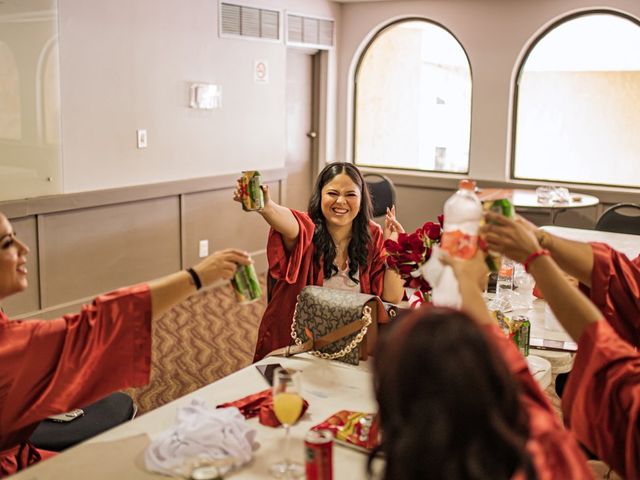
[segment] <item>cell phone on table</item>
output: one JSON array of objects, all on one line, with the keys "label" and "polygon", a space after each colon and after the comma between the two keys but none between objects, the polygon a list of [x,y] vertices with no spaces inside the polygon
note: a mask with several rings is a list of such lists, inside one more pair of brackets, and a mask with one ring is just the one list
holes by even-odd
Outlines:
[{"label": "cell phone on table", "polygon": [[572,353],[577,351],[577,344],[573,342],[557,340],[545,339],[537,337],[530,337],[530,348],[533,348],[545,350],[559,351],[572,352]]},{"label": "cell phone on table", "polygon": [[270,364],[256,365],[256,367],[263,376],[268,383],[272,386],[273,384],[273,379],[275,370],[279,368],[283,368],[281,364],[276,363],[274,364]]},{"label": "cell phone on table", "polygon": [[72,411],[60,414],[47,417],[47,421],[48,420],[61,423],[65,423],[70,422],[76,419],[81,417],[85,414],[84,410],[80,409],[74,409]]}]

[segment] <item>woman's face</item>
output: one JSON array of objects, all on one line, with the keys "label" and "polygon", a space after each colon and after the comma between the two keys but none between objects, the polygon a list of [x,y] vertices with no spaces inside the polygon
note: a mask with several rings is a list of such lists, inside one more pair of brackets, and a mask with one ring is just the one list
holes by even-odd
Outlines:
[{"label": "woman's face", "polygon": [[22,291],[26,289],[28,285],[27,279],[26,256],[29,252],[28,247],[16,238],[11,225],[5,216],[0,213],[0,299]]},{"label": "woman's face", "polygon": [[337,227],[350,226],[355,218],[359,213],[361,201],[361,193],[360,188],[345,172],[337,175],[322,188],[321,210],[328,225]]}]

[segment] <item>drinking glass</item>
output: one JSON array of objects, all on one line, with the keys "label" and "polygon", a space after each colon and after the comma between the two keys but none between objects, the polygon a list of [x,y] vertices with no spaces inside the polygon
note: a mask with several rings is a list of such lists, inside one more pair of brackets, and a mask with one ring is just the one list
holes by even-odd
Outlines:
[{"label": "drinking glass", "polygon": [[301,395],[301,375],[299,371],[282,368],[278,368],[274,373],[273,394],[273,402],[275,415],[285,428],[285,436],[284,459],[274,464],[270,468],[270,473],[277,478],[301,478],[304,474],[304,469],[302,464],[298,462],[292,462],[289,458],[289,432],[291,425],[295,424],[299,418],[301,414],[303,406],[303,399]]},{"label": "drinking glass", "polygon": [[518,292],[519,304],[516,308],[522,308],[531,309],[533,306],[534,295],[533,297],[533,288],[535,284],[535,281],[531,275],[527,273],[522,264],[516,264],[514,275],[514,285]]}]

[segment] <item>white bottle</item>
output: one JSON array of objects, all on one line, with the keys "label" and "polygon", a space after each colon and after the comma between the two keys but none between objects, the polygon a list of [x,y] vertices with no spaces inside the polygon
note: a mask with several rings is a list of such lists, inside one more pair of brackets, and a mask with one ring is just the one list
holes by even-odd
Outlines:
[{"label": "white bottle", "polygon": [[478,232],[482,219],[483,214],[482,205],[475,193],[475,182],[471,180],[460,180],[458,191],[447,200],[444,205],[444,224],[441,242],[441,248],[451,255],[461,258],[468,259],[474,256],[478,247]]}]

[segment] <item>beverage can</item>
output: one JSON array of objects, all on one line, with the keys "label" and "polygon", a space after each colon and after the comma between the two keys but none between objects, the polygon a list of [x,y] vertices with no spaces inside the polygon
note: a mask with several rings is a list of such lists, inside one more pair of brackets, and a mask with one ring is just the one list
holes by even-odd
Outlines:
[{"label": "beverage can", "polygon": [[517,347],[524,357],[529,356],[530,333],[530,322],[527,316],[520,315],[516,315],[511,318],[509,324],[510,334]]},{"label": "beverage can", "polygon": [[[513,218],[515,215],[515,209],[510,200],[506,198],[483,201],[482,204],[484,212],[490,212],[500,214],[508,218]],[[503,260],[500,254],[493,251],[489,251],[489,254],[486,258],[487,265],[490,271],[494,272],[498,271]]]},{"label": "beverage can", "polygon": [[243,171],[240,182],[242,205],[244,211],[256,211],[264,208],[264,194],[261,188],[261,174],[257,171]]},{"label": "beverage can", "polygon": [[235,291],[238,302],[243,304],[250,303],[259,299],[262,295],[260,284],[253,264],[247,265],[239,265],[234,276],[231,281]]},{"label": "beverage can", "polygon": [[333,480],[333,461],[332,457],[333,441],[333,435],[331,431],[327,430],[310,430],[306,435],[304,440],[305,448],[305,464],[306,480]]}]

